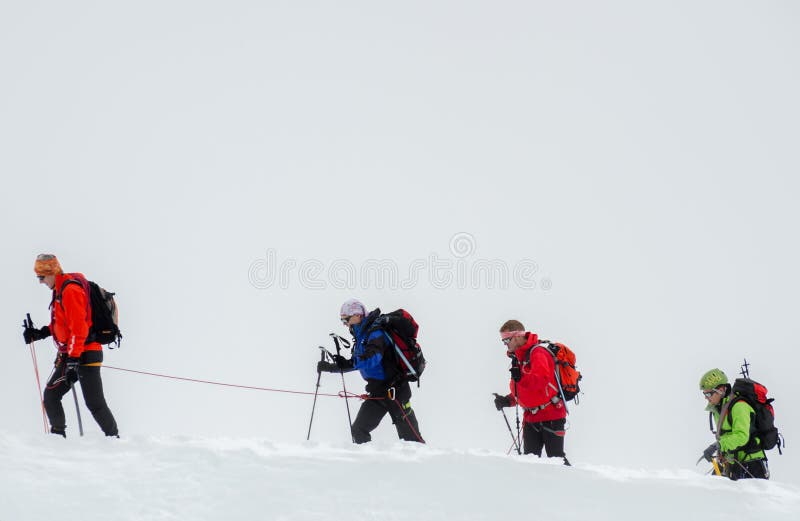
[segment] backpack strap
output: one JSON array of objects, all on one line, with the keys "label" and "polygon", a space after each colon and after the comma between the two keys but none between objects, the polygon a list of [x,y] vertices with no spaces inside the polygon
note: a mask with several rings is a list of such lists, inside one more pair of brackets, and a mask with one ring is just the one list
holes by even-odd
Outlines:
[{"label": "backpack strap", "polygon": [[[530,360],[533,350],[540,347],[546,350],[550,354],[553,359],[554,365],[554,377],[556,381],[558,394],[557,401],[552,403],[556,403],[561,400],[568,414],[567,401],[561,384],[561,380],[559,368],[559,362],[557,359],[556,354],[548,347],[554,344],[548,340],[543,340],[531,347],[526,354],[524,364],[530,365]],[[550,402],[549,402],[538,407],[543,408],[551,404]],[[531,411],[534,415],[539,410]]]},{"label": "backpack strap", "polygon": [[749,430],[749,438],[747,443],[736,449],[743,451],[748,454],[751,454],[763,450],[761,439],[756,436],[757,432],[756,419],[756,406],[747,398],[741,395],[737,395],[729,401],[729,410],[732,410],[735,403],[744,402],[749,405],[755,414],[751,414]]},{"label": "backpack strap", "polygon": [[90,297],[88,293],[87,289],[79,279],[72,277],[68,277],[62,284],[59,292],[53,291],[53,300],[51,303],[51,308],[54,302],[61,304],[63,310],[62,298],[64,290],[67,286],[71,284],[75,284],[79,286],[84,292],[87,298],[87,316],[90,316],[89,312],[91,308]]},{"label": "backpack strap", "polygon": [[530,361],[532,354],[533,350],[537,348],[537,347],[541,347],[547,350],[554,359],[554,361],[557,365],[557,362],[555,356],[549,348],[548,346],[552,344],[549,340],[543,340],[531,347],[526,354],[522,364],[530,365]]}]

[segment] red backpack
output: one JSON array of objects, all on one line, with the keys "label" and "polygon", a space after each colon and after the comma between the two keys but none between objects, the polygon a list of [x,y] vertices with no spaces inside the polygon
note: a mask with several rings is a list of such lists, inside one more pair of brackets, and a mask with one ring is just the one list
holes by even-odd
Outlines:
[{"label": "red backpack", "polygon": [[381,329],[391,340],[395,348],[399,369],[408,381],[418,381],[426,366],[426,362],[419,344],[416,339],[419,327],[410,313],[402,309],[399,309],[390,313],[382,314],[375,320],[371,329]]}]

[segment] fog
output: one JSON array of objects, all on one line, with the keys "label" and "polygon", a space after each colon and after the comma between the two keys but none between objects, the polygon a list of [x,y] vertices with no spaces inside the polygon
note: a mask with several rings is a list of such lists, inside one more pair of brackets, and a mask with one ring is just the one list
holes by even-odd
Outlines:
[{"label": "fog", "polygon": [[[79,271],[117,294],[124,337],[121,349],[105,352],[105,365],[205,380],[313,392],[320,344],[332,349],[328,333],[347,334],[337,318],[340,303],[351,296],[386,311],[404,307],[416,317],[429,366],[412,400],[428,444],[444,448],[506,450],[510,438],[490,393],[508,390],[507,360],[496,330],[512,317],[543,337],[566,343],[576,352],[583,377],[581,403],[572,407],[565,449],[572,462],[691,468],[712,439],[697,381],[712,366],[735,376],[744,357],[775,399],[776,422],[791,443],[798,422],[796,301],[800,289],[798,227],[799,8],[791,3],[669,2],[405,2],[231,2],[139,2],[134,5],[44,2],[6,3],[0,10],[0,203],[5,361],[3,431],[28,434],[43,430],[31,358],[18,327],[28,311],[38,326],[47,322],[50,296],[31,271],[36,253],[55,252],[66,271]],[[311,408],[311,396],[226,388],[103,369],[106,396],[123,435],[256,436],[282,443],[305,439]],[[312,439],[337,443],[349,440],[345,406],[338,397],[318,401]],[[774,479],[796,482],[796,452],[770,456]],[[35,345],[43,381],[55,352],[48,339]],[[336,393],[342,386],[337,375],[323,375],[321,392]],[[397,438],[387,418],[374,435],[379,442]],[[83,410],[87,437],[100,431]],[[345,381],[357,393],[364,383],[353,373]],[[71,403],[66,402],[70,435],[75,433]]]}]

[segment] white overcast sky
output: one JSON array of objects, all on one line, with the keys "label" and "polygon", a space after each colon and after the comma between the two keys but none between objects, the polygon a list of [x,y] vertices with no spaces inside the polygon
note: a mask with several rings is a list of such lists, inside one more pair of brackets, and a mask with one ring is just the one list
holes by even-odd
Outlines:
[{"label": "white overcast sky", "polygon": [[[122,349],[106,353],[107,365],[234,383],[312,391],[318,350],[330,331],[345,333],[337,321],[339,304],[351,296],[388,311],[403,306],[417,316],[430,367],[414,400],[423,433],[433,445],[497,449],[508,445],[506,428],[491,402],[491,393],[506,391],[506,361],[495,331],[508,318],[518,318],[531,330],[573,346],[585,376],[583,403],[574,409],[566,447],[572,460],[689,466],[711,440],[696,380],[714,365],[734,374],[744,355],[775,396],[780,428],[797,432],[798,393],[792,385],[798,366],[798,181],[800,8],[794,2],[244,2],[4,2],[0,8],[0,227],[4,361],[2,430],[33,432],[41,428],[31,361],[18,327],[26,311],[45,324],[49,294],[32,276],[36,253],[56,252],[67,271],[81,271],[117,293],[125,338]],[[307,397],[216,388],[104,370],[106,393],[123,435],[159,433],[304,439],[311,402]],[[378,265],[421,275],[403,288],[357,277],[350,288],[342,288],[339,267]],[[329,397],[319,402],[314,437],[347,441],[344,405]],[[512,281],[502,288],[474,275],[475,266],[513,267],[537,265],[531,289]],[[287,274],[285,284],[253,284],[252,269],[270,261]],[[447,288],[430,280],[434,262],[444,262],[454,279]],[[772,458],[775,475],[788,480],[795,454]],[[49,341],[36,346],[43,374],[53,355]],[[322,391],[336,392],[337,378],[324,374]],[[388,422],[375,435],[381,441],[396,437]],[[352,374],[347,387],[358,391],[363,383]]]}]

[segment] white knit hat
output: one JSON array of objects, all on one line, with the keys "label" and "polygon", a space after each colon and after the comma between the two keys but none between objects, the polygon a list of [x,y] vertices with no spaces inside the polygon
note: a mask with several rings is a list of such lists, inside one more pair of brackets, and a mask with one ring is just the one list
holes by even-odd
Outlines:
[{"label": "white knit hat", "polygon": [[349,299],[343,303],[340,310],[340,315],[343,316],[361,315],[364,316],[367,314],[366,309],[363,303],[356,299]]}]

